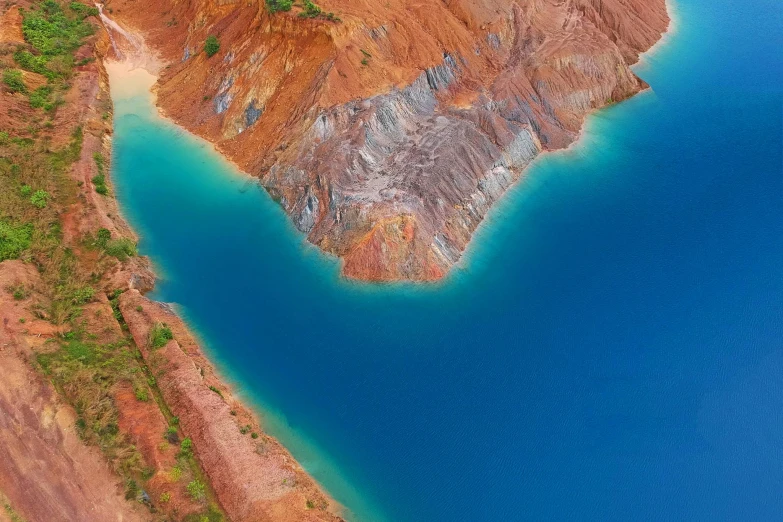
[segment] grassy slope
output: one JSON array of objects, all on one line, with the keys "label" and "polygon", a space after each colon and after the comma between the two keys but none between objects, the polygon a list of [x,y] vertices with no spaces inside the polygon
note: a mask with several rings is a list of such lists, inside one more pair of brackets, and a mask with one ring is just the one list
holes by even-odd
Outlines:
[{"label": "grassy slope", "polygon": [[[154,379],[130,337],[117,307],[111,307],[117,324],[106,326],[111,317],[97,322],[84,314],[93,304],[103,300],[109,273],[136,254],[132,239],[114,237],[104,228],[78,235],[75,241],[64,241],[65,219],[71,207],[84,201],[84,190],[93,190],[103,197],[111,197],[107,184],[105,159],[98,153],[94,157],[98,172],[89,188],[69,175],[82,150],[83,130],[78,124],[62,146],[55,147],[53,123],[64,106],[79,66],[89,63],[94,57],[76,59],[77,51],[87,45],[93,54],[96,10],[83,4],[45,0],[24,11],[23,33],[27,45],[1,51],[0,62],[3,72],[5,96],[13,96],[11,110],[26,110],[28,127],[0,129],[0,261],[17,258],[36,266],[44,286],[34,290],[45,297],[31,305],[36,316],[59,326],[62,333],[37,354],[38,365],[78,414],[77,431],[84,442],[100,447],[115,472],[126,482],[126,498],[146,503],[156,519],[182,519],[182,514],[166,508],[173,494],[188,495],[202,508],[183,517],[187,520],[222,520],[223,516],[210,502],[211,492],[202,485],[203,477],[190,449],[190,440],[183,437],[163,402]],[[137,401],[157,405],[171,426],[160,437],[160,444],[180,444],[176,466],[168,470],[156,470],[135,447],[130,436],[120,430],[120,412],[114,396],[117,386],[131,384]],[[170,490],[150,499],[145,486],[152,476],[165,472],[172,476]],[[33,289],[7,288],[5,298],[21,299]],[[115,304],[117,291],[106,296]]]}]

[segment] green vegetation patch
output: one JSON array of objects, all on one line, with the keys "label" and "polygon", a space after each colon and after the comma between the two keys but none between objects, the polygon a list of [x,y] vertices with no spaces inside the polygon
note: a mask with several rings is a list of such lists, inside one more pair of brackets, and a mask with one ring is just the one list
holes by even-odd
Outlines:
[{"label": "green vegetation patch", "polygon": [[[67,9],[62,4],[54,0],[45,0],[36,4],[28,10],[21,10],[23,18],[22,29],[25,41],[30,45],[26,48],[19,48],[14,54],[14,59],[20,68],[42,75],[47,79],[48,83],[29,94],[29,100],[32,107],[51,111],[63,103],[63,92],[70,87],[68,81],[73,73],[74,66],[89,63],[91,57],[80,60],[79,64],[74,64],[74,52],[84,44],[84,39],[95,32],[95,28],[86,18],[99,14],[97,9],[78,2],[69,3]],[[13,86],[6,84],[16,92],[28,92],[20,78],[8,77]]]},{"label": "green vegetation patch", "polygon": [[47,85],[39,87],[29,94],[29,99],[30,105],[34,108],[44,108],[44,110],[49,111],[55,107],[54,103],[49,100],[53,92],[52,87]]},{"label": "green vegetation patch", "polygon": [[135,242],[127,238],[122,238],[112,239],[111,233],[108,229],[102,228],[98,230],[95,240],[88,241],[88,246],[96,247],[102,250],[109,256],[115,257],[122,262],[133,256],[137,255],[137,250]]},{"label": "green vegetation patch", "polygon": [[322,13],[322,9],[310,0],[303,0],[304,4],[304,11],[300,12],[299,15],[300,17],[313,18],[319,17]]},{"label": "green vegetation patch", "polygon": [[105,160],[101,154],[96,152],[93,157],[97,168],[98,174],[91,179],[97,193],[105,196],[110,193],[106,184],[105,167]]},{"label": "green vegetation patch", "polygon": [[114,402],[111,391],[116,382],[130,381],[135,388],[145,386],[144,374],[127,340],[109,344],[99,344],[88,341],[82,331],[75,331],[61,338],[59,349],[49,353],[38,353],[37,360],[44,372],[50,376],[55,385],[75,408],[78,416],[76,426],[80,437],[87,443],[101,447],[115,470],[125,475],[140,474],[144,466],[142,458],[126,436],[120,433],[118,423],[118,410]]},{"label": "green vegetation patch", "polygon": [[217,53],[220,49],[220,44],[216,36],[212,35],[209,35],[205,43],[204,50],[208,57],[211,57]]},{"label": "green vegetation patch", "polygon": [[42,209],[46,207],[49,199],[50,195],[47,191],[39,189],[31,195],[29,200],[32,205],[38,209]]},{"label": "green vegetation patch", "polygon": [[23,79],[21,71],[14,69],[7,69],[3,71],[3,82],[10,91],[14,93],[19,92],[26,93],[27,89]]},{"label": "green vegetation patch", "polygon": [[71,2],[68,7],[79,16],[83,18],[90,16],[99,16],[99,9],[96,7],[86,5],[82,3],[76,2]]},{"label": "green vegetation patch", "polygon": [[163,348],[170,340],[175,339],[171,330],[165,323],[156,323],[152,328],[150,332],[150,346],[154,349]]},{"label": "green vegetation patch", "polygon": [[275,13],[281,11],[291,11],[293,4],[293,0],[266,0],[266,6],[270,13]]},{"label": "green vegetation patch", "polygon": [[85,18],[93,13],[97,14],[97,8],[94,12],[86,6],[73,2],[71,6],[72,16],[65,12],[61,5],[54,0],[44,0],[33,9],[23,12],[23,21],[22,28],[25,40],[31,44],[36,51],[47,57],[70,54],[81,46],[84,38],[93,34],[95,30],[91,24],[84,21]]},{"label": "green vegetation patch", "polygon": [[33,225],[29,223],[16,225],[7,221],[2,220],[0,223],[0,261],[18,258],[22,252],[28,249],[31,245],[33,232]]},{"label": "green vegetation patch", "polygon": [[205,500],[206,496],[206,489],[205,484],[198,480],[193,480],[188,484],[186,489],[193,500],[197,501],[201,501]]}]

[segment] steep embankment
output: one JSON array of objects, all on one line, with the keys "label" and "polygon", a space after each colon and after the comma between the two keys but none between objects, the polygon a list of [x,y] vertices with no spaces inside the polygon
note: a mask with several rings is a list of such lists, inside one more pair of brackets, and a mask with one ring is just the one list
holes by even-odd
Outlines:
[{"label": "steep embankment", "polygon": [[[140,10],[137,0],[110,0],[107,5],[121,22],[141,30],[170,65],[162,72],[158,92],[160,106],[185,127],[215,142],[219,149],[260,180],[313,243],[343,258],[346,276],[372,280],[438,280],[458,261],[473,232],[492,205],[541,151],[563,148],[575,140],[586,114],[594,109],[626,98],[647,87],[628,67],[660,38],[669,23],[664,0],[388,0],[325,0],[318,5],[341,20],[301,18],[298,4],[291,12],[270,13],[263,1],[200,0],[186,3],[161,0]],[[222,46],[214,57],[201,51],[208,35],[217,35]]]},{"label": "steep embankment", "polygon": [[225,520],[246,521],[337,521],[336,507],[277,441],[263,433],[255,419],[233,397],[204,358],[182,322],[165,306],[149,301],[139,293],[151,289],[154,279],[146,259],[136,255],[135,236],[119,215],[108,171],[111,160],[112,106],[104,57],[113,43],[101,27],[97,9],[77,2],[21,1],[0,6],[0,338],[0,520],[59,521]]}]

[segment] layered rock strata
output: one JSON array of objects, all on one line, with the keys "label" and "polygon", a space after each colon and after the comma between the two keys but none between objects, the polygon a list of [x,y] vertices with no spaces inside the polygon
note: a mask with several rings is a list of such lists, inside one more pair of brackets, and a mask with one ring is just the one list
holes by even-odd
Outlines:
[{"label": "layered rock strata", "polygon": [[[162,72],[158,91],[160,107],[185,127],[213,141],[219,149],[262,183],[311,242],[343,259],[347,277],[370,280],[437,280],[458,262],[471,236],[488,211],[540,152],[564,148],[577,138],[585,116],[594,109],[628,98],[648,86],[628,68],[665,32],[668,22],[665,0],[397,0],[385,1],[326,0],[318,3],[324,11],[334,12],[341,21],[298,18],[298,11],[270,14],[262,1],[201,0],[187,3],[164,0],[147,10],[136,9],[136,0],[109,0],[117,20],[144,33],[147,40],[171,65]],[[212,58],[200,51],[208,34],[219,36],[221,51]]]}]

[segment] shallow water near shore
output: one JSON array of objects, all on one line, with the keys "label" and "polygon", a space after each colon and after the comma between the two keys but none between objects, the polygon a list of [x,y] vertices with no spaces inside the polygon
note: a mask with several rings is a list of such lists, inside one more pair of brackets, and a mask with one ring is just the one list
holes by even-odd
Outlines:
[{"label": "shallow water near shore", "polygon": [[636,70],[655,89],[591,116],[584,138],[572,149],[540,158],[493,212],[472,243],[462,265],[438,285],[363,285],[340,279],[338,263],[309,245],[256,182],[238,173],[206,144],[159,117],[146,92],[150,79],[142,73],[112,72],[115,119],[113,178],[122,209],[141,236],[140,251],[151,256],[161,277],[153,297],[178,304],[223,372],[259,410],[266,426],[347,510],[350,521],[619,520],[776,520],[783,515],[783,142],[783,15],[776,0],[758,0],[741,6],[726,0],[677,0],[675,34]]}]

